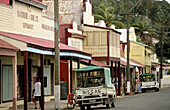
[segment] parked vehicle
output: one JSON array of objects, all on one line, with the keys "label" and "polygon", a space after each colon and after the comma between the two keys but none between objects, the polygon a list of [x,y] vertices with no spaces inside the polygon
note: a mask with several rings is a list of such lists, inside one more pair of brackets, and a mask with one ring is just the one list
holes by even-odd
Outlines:
[{"label": "parked vehicle", "polygon": [[114,84],[112,84],[110,70],[109,68],[93,66],[88,66],[86,67],[79,69],[77,69],[76,72],[77,77],[75,82],[77,83],[76,91],[75,95],[76,101],[79,105],[81,109],[82,110],[84,110],[86,106],[88,110],[89,109],[90,109],[92,104],[93,105],[97,106],[99,104],[107,105],[106,106],[107,108],[114,107],[115,107],[115,104],[116,92]]},{"label": "parked vehicle", "polygon": [[159,83],[157,77],[158,76],[153,73],[144,73],[146,74],[142,74],[140,75],[141,89],[143,93],[147,91],[145,90],[152,90],[159,91]]}]

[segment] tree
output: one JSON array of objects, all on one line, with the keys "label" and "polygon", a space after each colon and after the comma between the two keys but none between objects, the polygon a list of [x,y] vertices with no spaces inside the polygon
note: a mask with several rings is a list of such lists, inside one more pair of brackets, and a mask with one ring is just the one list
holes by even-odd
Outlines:
[{"label": "tree", "polygon": [[104,20],[106,24],[107,27],[110,27],[112,23],[114,17],[113,13],[113,9],[114,8],[110,7],[107,8],[103,5],[102,4],[98,10],[96,10],[95,18],[95,22],[98,22],[100,20]]},{"label": "tree", "polygon": [[[169,35],[170,27],[170,13],[169,15],[170,8],[170,4],[165,1],[161,1],[163,2],[156,2],[155,1],[154,6],[151,11],[154,13],[151,13],[149,17],[152,19],[152,24],[153,22],[154,27],[160,35],[159,39],[161,40],[161,36],[163,40],[162,44],[163,46],[163,54],[164,58],[162,59],[168,59],[166,58],[170,59],[170,33]],[[161,53],[160,49],[161,45],[161,43],[160,41],[157,45],[156,43],[155,50],[156,50],[155,52],[157,53],[158,57],[161,57]],[[162,36],[161,34],[162,32]]]},{"label": "tree", "polygon": [[155,39],[157,37],[157,33],[156,35],[154,28],[153,30],[152,28],[149,24],[149,23],[141,21],[139,21],[135,23],[134,22],[133,27],[135,27],[135,29],[137,36],[139,36],[141,40],[142,41],[146,44],[152,46],[153,46],[152,41],[153,36]]},{"label": "tree", "polygon": [[116,29],[124,29],[125,27],[123,23],[119,21],[113,21],[112,24],[114,24]]}]

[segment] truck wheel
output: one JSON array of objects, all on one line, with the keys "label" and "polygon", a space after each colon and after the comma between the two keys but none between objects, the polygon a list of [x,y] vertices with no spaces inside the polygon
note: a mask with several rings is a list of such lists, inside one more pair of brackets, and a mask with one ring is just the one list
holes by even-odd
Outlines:
[{"label": "truck wheel", "polygon": [[113,100],[111,106],[112,107],[114,108],[115,106],[115,104]]},{"label": "truck wheel", "polygon": [[81,105],[80,108],[81,110],[85,110],[85,106],[83,105]]},{"label": "truck wheel", "polygon": [[144,89],[142,89],[142,93],[146,92],[146,90]]},{"label": "truck wheel", "polygon": [[156,88],[155,90],[156,92],[159,91],[159,88]]},{"label": "truck wheel", "polygon": [[91,105],[87,105],[87,110],[90,110],[91,109]]}]

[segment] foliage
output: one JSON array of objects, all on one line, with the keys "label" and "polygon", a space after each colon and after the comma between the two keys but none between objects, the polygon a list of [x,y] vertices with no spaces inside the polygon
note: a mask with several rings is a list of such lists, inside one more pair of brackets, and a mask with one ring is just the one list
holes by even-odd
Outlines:
[{"label": "foliage", "polygon": [[113,12],[113,8],[111,7],[106,8],[104,5],[102,5],[97,9],[95,17],[95,19],[96,17],[95,22],[98,22],[100,20],[104,20],[106,24],[107,27],[110,27],[114,17]]},{"label": "foliage", "polygon": [[123,23],[119,21],[113,21],[112,24],[114,24],[116,29],[124,29],[125,27]]},{"label": "foliage", "polygon": [[152,46],[153,45],[152,42],[152,38],[156,38],[157,37],[157,33],[156,35],[154,28],[153,30],[152,28],[149,24],[149,23],[141,21],[139,21],[135,23],[134,22],[133,27],[135,27],[135,31],[138,37],[139,36],[141,40],[142,41],[146,44]]},{"label": "foliage", "polygon": [[[142,32],[139,34],[140,30],[139,32],[138,28],[135,29],[138,30],[136,34],[138,35],[137,37],[138,39],[137,40],[147,44],[151,45],[151,41],[145,40],[143,39],[150,39],[150,37],[157,37],[157,39],[160,39],[160,36],[159,38],[155,35],[161,36],[161,27],[163,30],[163,38],[164,36],[163,45],[163,53],[165,57],[165,59],[168,58],[170,59],[170,46],[169,48],[170,42],[170,37],[169,33],[170,29],[170,13],[169,15],[170,9],[170,5],[167,1],[163,0],[162,1],[150,0],[129,0],[130,14],[130,26],[135,25],[133,24],[138,24],[140,28],[144,31],[147,29],[144,28],[148,28],[147,31],[151,32],[150,33],[150,35],[141,36],[139,35],[143,33]],[[123,23],[126,27],[126,12],[127,8],[126,4],[127,0],[94,0],[92,1],[93,5],[93,9],[94,14],[96,14],[96,10],[100,7],[99,6],[103,4],[106,7],[112,7],[114,10],[114,17],[112,23],[117,24],[116,22],[118,21]],[[155,50],[155,51],[159,58],[160,56],[160,41],[158,44],[154,45],[153,50]]]}]

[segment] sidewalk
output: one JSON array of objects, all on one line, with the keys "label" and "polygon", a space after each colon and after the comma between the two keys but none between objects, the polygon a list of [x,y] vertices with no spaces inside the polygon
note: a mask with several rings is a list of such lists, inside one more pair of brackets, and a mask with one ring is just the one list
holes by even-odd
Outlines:
[{"label": "sidewalk", "polygon": [[[12,102],[8,102],[6,103],[0,104],[0,110],[13,110],[12,106]],[[50,101],[49,101],[44,104],[44,106],[45,110],[54,110],[54,100]],[[67,100],[60,100],[60,110],[65,110],[67,107]],[[35,109],[35,107],[34,103],[28,103],[28,110],[42,110],[40,109],[39,108],[39,103],[37,104],[38,106],[37,105],[38,109]],[[24,105],[22,104],[23,105],[18,105],[17,108],[17,110],[24,110]]]},{"label": "sidewalk", "polygon": [[[54,110],[54,99],[50,100],[49,100],[44,104],[45,110]],[[8,102],[6,103],[0,104],[0,110],[12,110],[12,102]],[[62,110],[66,110],[67,108],[67,100],[60,100],[60,109]],[[38,109],[35,109],[35,107],[34,103],[29,102],[28,105],[28,110],[42,110],[40,109],[39,108],[39,103],[36,105],[38,105]],[[19,102],[18,100],[17,105],[18,103],[17,109],[20,110],[24,110],[24,107],[23,100]],[[133,92],[132,91],[131,95],[117,96],[117,99],[119,99],[132,96],[136,94]],[[141,93],[140,91],[139,94]]]}]

